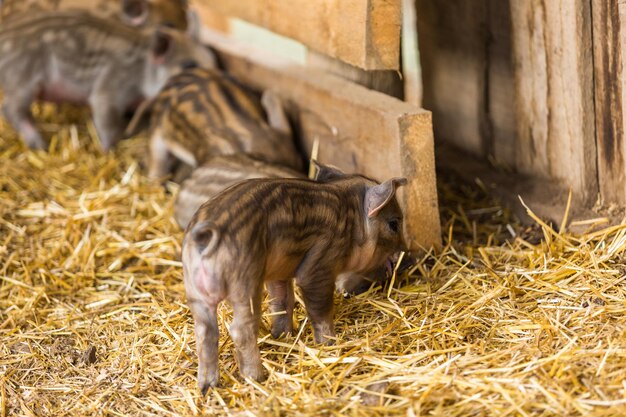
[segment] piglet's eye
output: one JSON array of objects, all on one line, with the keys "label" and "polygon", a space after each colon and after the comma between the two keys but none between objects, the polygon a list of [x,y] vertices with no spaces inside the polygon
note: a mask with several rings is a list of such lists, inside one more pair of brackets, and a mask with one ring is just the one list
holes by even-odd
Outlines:
[{"label": "piglet's eye", "polygon": [[397,233],[399,230],[399,220],[395,219],[392,219],[388,221],[388,226],[391,231],[395,233]]}]

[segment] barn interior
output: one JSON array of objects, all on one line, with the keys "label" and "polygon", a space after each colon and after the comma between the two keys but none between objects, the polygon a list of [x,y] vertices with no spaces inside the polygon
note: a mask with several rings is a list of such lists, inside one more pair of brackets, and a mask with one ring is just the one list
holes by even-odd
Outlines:
[{"label": "barn interior", "polygon": [[[39,103],[34,106],[36,122],[50,142],[49,151],[28,150],[10,125],[0,119],[0,415],[280,415],[319,416],[616,415],[626,407],[624,262],[626,228],[623,223],[624,188],[622,91],[623,5],[618,1],[575,0],[571,2],[479,0],[334,1],[194,0],[191,5],[202,40],[217,53],[221,68],[256,90],[273,89],[283,98],[305,156],[378,178],[401,175],[410,181],[400,198],[406,219],[406,238],[416,255],[408,267],[396,268],[390,280],[352,297],[335,294],[337,342],[334,346],[317,346],[299,295],[296,304],[296,335],[275,339],[270,334],[266,299],[259,343],[268,380],[261,383],[239,377],[231,338],[223,330],[220,341],[221,385],[203,397],[196,386],[197,361],[193,321],[185,301],[180,254],[183,232],[171,216],[178,184],[170,180],[165,186],[146,177],[147,139],[141,135],[121,142],[112,152],[102,152],[88,109]],[[229,306],[220,306],[219,326],[225,330],[233,317]]]}]

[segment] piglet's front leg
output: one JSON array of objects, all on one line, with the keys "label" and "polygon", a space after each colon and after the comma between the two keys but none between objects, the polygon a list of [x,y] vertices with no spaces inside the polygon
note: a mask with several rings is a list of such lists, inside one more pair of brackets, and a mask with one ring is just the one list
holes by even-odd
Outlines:
[{"label": "piglet's front leg", "polygon": [[266,112],[268,118],[268,122],[271,127],[290,138],[292,137],[292,130],[287,116],[284,110],[282,101],[278,96],[276,92],[267,89],[262,96],[261,102]]},{"label": "piglet's front leg", "polygon": [[123,111],[118,108],[113,98],[106,92],[95,92],[89,99],[89,103],[92,111],[94,124],[103,150],[108,151],[122,138],[124,130],[124,118]]},{"label": "piglet's front leg", "polygon": [[334,303],[335,279],[330,268],[325,265],[323,261],[325,257],[325,249],[319,250],[315,247],[306,256],[296,273],[296,281],[301,290],[306,310],[313,327],[316,342],[330,345],[334,343],[335,332],[334,331]]},{"label": "piglet's front leg", "polygon": [[271,313],[273,313],[271,334],[275,339],[279,338],[282,334],[290,336],[293,332],[293,320],[294,300],[293,281],[290,279],[283,281],[269,281],[266,285],[270,298],[269,304]]},{"label": "piglet's front leg", "polygon": [[168,146],[163,135],[163,129],[159,127],[151,133],[149,144],[149,151],[148,174],[149,178],[154,179],[161,179],[167,175],[172,169],[175,161],[171,154]]}]

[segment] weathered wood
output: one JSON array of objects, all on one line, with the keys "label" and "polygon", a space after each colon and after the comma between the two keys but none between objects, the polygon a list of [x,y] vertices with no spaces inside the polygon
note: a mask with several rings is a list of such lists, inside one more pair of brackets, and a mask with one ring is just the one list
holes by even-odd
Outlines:
[{"label": "weathered wood", "polygon": [[312,49],[364,69],[373,70],[398,69],[400,52],[401,6],[400,0],[254,0],[225,1],[221,0],[196,0],[198,8],[209,7],[222,14],[240,18],[301,42]]},{"label": "weathered wood", "polygon": [[380,179],[395,176],[406,176],[410,182],[400,195],[406,216],[405,231],[411,248],[416,249],[439,245],[441,241],[437,199],[432,128],[430,113],[381,93],[375,92],[327,73],[287,63],[223,37],[215,33],[207,34],[206,40],[220,53],[220,59],[228,71],[248,84],[259,89],[273,88],[287,103],[289,112],[296,118],[304,150],[310,155],[313,142],[319,140],[319,161],[329,163],[351,172],[358,172]]},{"label": "weathered wood", "polygon": [[589,203],[594,201],[597,195],[596,154],[594,135],[594,116],[590,2],[586,0],[558,1],[549,0],[516,0],[511,2],[511,15],[513,31],[513,49],[516,74],[517,150],[517,169],[524,173],[561,180],[572,189],[576,198]]},{"label": "weathered wood", "polygon": [[478,156],[513,168],[515,164],[514,74],[512,66],[510,33],[511,29],[509,5],[510,0],[448,0],[444,2],[436,0],[416,0],[418,21],[419,43],[423,77],[424,107],[433,111],[433,115],[436,137]]},{"label": "weathered wood", "polygon": [[403,99],[404,93],[404,89],[401,71],[381,70],[364,70],[317,52],[309,50],[307,56],[307,66],[326,71],[373,90],[381,92],[396,98]]},{"label": "weathered wood", "polygon": [[624,71],[626,63],[626,2],[622,0],[593,0],[592,4],[594,65],[595,75],[595,95],[596,129],[598,160],[598,178],[602,200],[606,204],[615,203],[622,204],[626,203],[626,167],[625,162],[626,148],[625,137],[626,115],[623,111],[626,107],[625,87],[626,75]]}]

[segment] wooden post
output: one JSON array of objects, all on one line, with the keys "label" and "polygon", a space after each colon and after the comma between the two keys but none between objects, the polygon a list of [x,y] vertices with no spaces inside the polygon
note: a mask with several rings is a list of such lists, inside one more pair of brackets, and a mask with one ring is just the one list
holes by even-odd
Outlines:
[{"label": "wooden post", "polygon": [[596,158],[594,115],[591,13],[589,0],[558,1],[554,0],[513,0],[511,4],[511,17],[513,29],[513,47],[516,78],[517,148],[517,170],[534,176],[560,179],[566,187],[571,187],[577,199],[589,203],[595,201],[597,195]]},{"label": "wooden post", "polygon": [[622,204],[626,203],[626,172],[625,157],[626,149],[624,127],[626,123],[624,110],[626,106],[625,88],[626,76],[625,68],[626,62],[626,3],[622,0],[592,0],[593,18],[593,46],[594,54],[596,129],[598,160],[598,176],[602,200],[604,204],[615,203]]}]

